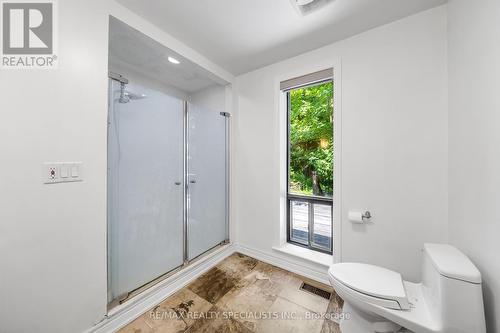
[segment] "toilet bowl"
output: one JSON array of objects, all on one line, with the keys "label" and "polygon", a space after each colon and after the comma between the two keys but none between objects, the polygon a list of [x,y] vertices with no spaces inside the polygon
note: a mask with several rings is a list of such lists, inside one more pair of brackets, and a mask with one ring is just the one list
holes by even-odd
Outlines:
[{"label": "toilet bowl", "polygon": [[445,244],[425,244],[423,248],[422,269],[422,281],[418,283],[404,281],[399,273],[377,266],[359,263],[341,263],[332,265],[329,270],[329,279],[336,292],[344,301],[343,313],[340,325],[342,333],[375,333],[406,332],[411,331],[417,333],[486,333],[485,325],[481,278],[480,273],[471,261],[455,247]]}]

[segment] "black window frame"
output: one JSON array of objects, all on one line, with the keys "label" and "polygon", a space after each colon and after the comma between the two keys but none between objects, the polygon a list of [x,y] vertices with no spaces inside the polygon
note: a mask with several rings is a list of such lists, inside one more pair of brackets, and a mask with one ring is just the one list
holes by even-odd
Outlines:
[{"label": "black window frame", "polygon": [[[333,255],[333,236],[334,232],[333,223],[333,197],[323,197],[311,195],[305,195],[290,193],[290,155],[291,151],[290,134],[290,113],[291,109],[290,92],[293,90],[301,88],[305,88],[330,82],[333,84],[333,78],[329,78],[317,82],[313,82],[288,89],[283,91],[286,95],[286,125],[287,123],[286,138],[287,149],[286,156],[286,223],[287,243],[310,249],[319,252]],[[314,204],[330,205],[331,211],[331,224],[330,249],[326,249],[315,245],[314,240]],[[308,204],[308,245],[297,241],[292,238],[292,201],[299,202],[304,202]],[[335,145],[331,148],[335,150]],[[333,118],[335,115],[333,109]]]}]

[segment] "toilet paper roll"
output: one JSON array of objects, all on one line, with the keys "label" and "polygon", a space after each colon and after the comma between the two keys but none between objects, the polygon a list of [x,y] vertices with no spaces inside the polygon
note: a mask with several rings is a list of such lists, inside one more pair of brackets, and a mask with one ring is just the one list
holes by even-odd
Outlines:
[{"label": "toilet paper roll", "polygon": [[363,216],[364,215],[360,212],[356,211],[349,211],[348,214],[348,219],[353,223],[364,223]]}]

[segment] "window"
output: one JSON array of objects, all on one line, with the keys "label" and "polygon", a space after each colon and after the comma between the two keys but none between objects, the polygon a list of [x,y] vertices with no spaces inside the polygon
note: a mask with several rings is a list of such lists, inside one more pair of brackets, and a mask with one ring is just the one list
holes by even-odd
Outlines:
[{"label": "window", "polygon": [[288,149],[287,164],[287,242],[295,244],[326,253],[332,253],[333,225],[333,160],[334,156],[333,137],[333,89],[332,70],[310,74],[303,77],[282,82],[282,89],[286,95],[287,101],[287,122],[288,126],[287,137]]}]

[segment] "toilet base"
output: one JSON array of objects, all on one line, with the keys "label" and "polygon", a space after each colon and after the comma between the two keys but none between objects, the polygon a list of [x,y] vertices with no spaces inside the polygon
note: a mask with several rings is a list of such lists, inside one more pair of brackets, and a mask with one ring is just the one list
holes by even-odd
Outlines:
[{"label": "toilet base", "polygon": [[361,311],[350,305],[348,302],[344,302],[342,319],[340,322],[340,328],[343,333],[393,333],[400,332],[402,327],[395,323],[388,321],[384,318],[379,316]]}]

